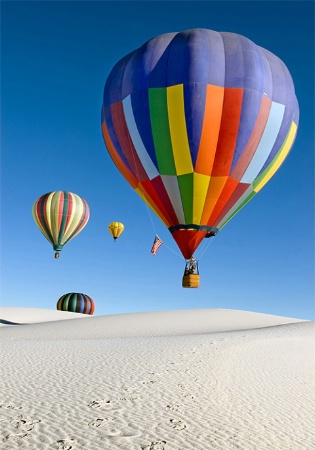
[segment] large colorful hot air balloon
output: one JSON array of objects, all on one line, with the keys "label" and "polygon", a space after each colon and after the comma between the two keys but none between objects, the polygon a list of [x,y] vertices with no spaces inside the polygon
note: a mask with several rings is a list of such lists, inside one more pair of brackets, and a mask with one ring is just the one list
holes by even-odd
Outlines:
[{"label": "large colorful hot air balloon", "polygon": [[122,234],[124,230],[124,226],[122,223],[118,222],[112,222],[108,225],[108,229],[110,233],[114,239],[114,241]]},{"label": "large colorful hot air balloon", "polygon": [[93,315],[95,310],[95,306],[94,302],[88,295],[80,293],[69,293],[60,297],[57,303],[57,310]]},{"label": "large colorful hot air balloon", "polygon": [[105,84],[102,111],[102,130],[105,143],[114,163],[128,182],[155,212],[168,228],[186,260],[190,259],[203,238],[216,234],[243,206],[255,196],[277,171],[287,156],[295,139],[299,118],[299,108],[290,74],[284,63],[276,56],[245,37],[233,33],[212,31],[207,29],[193,29],[177,33],[170,33],[157,36],[123,58],[114,66]]},{"label": "large colorful hot air balloon", "polygon": [[50,241],[55,251],[55,258],[59,258],[59,253],[65,244],[78,234],[85,226],[89,219],[89,207],[85,200],[73,193],[62,191],[57,191],[48,193],[43,195],[34,203],[32,213],[36,224],[45,237]]}]

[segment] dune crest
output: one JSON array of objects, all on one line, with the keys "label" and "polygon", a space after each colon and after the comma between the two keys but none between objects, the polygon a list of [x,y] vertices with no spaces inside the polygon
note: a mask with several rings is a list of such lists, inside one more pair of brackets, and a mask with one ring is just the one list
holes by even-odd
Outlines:
[{"label": "dune crest", "polygon": [[[44,338],[46,335],[53,339],[54,337],[63,338],[97,338],[157,336],[189,335],[254,329],[299,322],[303,322],[302,319],[284,317],[246,311],[221,309],[200,309],[168,311],[140,312],[111,315],[95,316],[59,311],[30,308],[2,308],[0,310],[0,321],[11,321],[15,323],[29,325],[21,330],[15,328],[14,332],[5,331],[10,335],[39,338]],[[36,327],[29,327],[33,323]],[[65,325],[64,320],[69,320]]]}]

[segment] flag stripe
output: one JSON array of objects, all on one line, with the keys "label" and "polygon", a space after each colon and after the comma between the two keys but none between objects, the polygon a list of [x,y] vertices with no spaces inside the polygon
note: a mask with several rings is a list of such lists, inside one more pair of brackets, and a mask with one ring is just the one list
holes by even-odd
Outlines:
[{"label": "flag stripe", "polygon": [[151,253],[155,256],[158,249],[163,243],[161,239],[156,235],[154,241],[154,242],[151,249]]}]

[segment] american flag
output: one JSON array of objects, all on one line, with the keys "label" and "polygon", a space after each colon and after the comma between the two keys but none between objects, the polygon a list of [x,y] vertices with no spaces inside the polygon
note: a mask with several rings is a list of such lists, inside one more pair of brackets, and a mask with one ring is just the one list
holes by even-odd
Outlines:
[{"label": "american flag", "polygon": [[151,249],[151,253],[155,256],[158,249],[163,243],[161,239],[156,235],[154,241],[154,242]]}]

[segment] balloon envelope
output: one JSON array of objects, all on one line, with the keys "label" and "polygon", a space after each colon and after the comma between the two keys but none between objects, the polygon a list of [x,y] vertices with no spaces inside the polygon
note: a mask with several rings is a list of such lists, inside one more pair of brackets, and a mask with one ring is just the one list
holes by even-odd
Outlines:
[{"label": "balloon envelope", "polygon": [[185,258],[190,258],[204,237],[216,233],[249,201],[255,196],[277,171],[287,156],[295,139],[299,118],[299,109],[291,77],[285,65],[278,57],[244,37],[233,33],[211,31],[207,29],[193,29],[177,33],[170,33],[157,36],[123,58],[114,66],[105,84],[102,111],[102,130],[105,143],[114,163],[128,182],[149,205],[169,229]]},{"label": "balloon envelope", "polygon": [[58,300],[57,305],[57,310],[93,315],[95,310],[95,306],[94,302],[88,295],[80,293],[69,293],[64,295]]},{"label": "balloon envelope", "polygon": [[122,234],[124,230],[124,226],[122,223],[118,222],[113,222],[109,224],[108,229],[111,235],[113,236],[114,240],[115,240]]},{"label": "balloon envelope", "polygon": [[62,191],[58,191],[48,193],[43,195],[34,203],[32,213],[36,224],[45,237],[53,245],[53,249],[57,251],[61,251],[63,246],[79,233],[86,225],[89,219],[89,207],[85,200],[73,193]]}]

